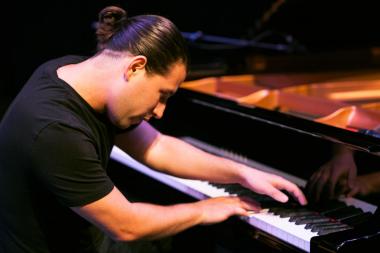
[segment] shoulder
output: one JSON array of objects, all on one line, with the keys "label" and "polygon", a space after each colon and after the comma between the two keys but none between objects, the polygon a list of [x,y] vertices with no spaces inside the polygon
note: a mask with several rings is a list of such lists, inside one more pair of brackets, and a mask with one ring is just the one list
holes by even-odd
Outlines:
[{"label": "shoulder", "polygon": [[65,146],[65,144],[74,145],[78,142],[87,141],[91,142],[91,138],[89,135],[87,130],[82,125],[78,124],[68,123],[60,121],[52,121],[47,124],[39,128],[38,132],[35,133],[34,137],[34,141],[38,142],[44,141],[42,142],[50,143],[56,145]]},{"label": "shoulder", "polygon": [[60,82],[56,73],[56,70],[62,66],[64,66],[70,64],[78,63],[88,58],[89,57],[72,55],[68,55],[62,57],[49,60],[43,63],[36,68],[24,86],[24,90],[26,86],[27,88],[34,87],[35,85],[39,85],[42,83]]}]

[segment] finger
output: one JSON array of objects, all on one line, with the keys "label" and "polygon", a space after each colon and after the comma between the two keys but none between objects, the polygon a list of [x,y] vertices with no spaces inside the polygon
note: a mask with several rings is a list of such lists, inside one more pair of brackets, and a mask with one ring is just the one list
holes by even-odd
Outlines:
[{"label": "finger", "polygon": [[237,206],[234,211],[235,215],[245,216],[249,216],[250,213],[245,209],[243,207]]},{"label": "finger", "polygon": [[279,190],[273,187],[271,188],[273,189],[268,190],[266,194],[276,200],[282,203],[284,203],[288,201],[288,196]]},{"label": "finger", "polygon": [[281,184],[282,185],[277,188],[284,190],[285,190],[291,194],[301,205],[305,205],[307,204],[307,200],[304,194],[297,185],[294,184],[286,180],[282,180]]},{"label": "finger", "polygon": [[244,208],[249,211],[260,211],[261,209],[261,204],[255,200],[249,197],[244,196],[240,196],[242,197],[239,197],[241,201]]}]

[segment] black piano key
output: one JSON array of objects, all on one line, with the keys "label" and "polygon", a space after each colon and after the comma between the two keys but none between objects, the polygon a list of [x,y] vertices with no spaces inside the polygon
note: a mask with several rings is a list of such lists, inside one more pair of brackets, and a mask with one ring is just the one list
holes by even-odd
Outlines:
[{"label": "black piano key", "polygon": [[331,226],[337,226],[335,225],[340,224],[342,223],[337,223],[337,222],[333,220],[328,220],[330,221],[324,222],[313,224],[310,226],[311,231],[316,232],[321,228]]},{"label": "black piano key", "polygon": [[[332,226],[336,229],[339,227],[333,219],[345,221],[346,219],[351,224],[355,224],[364,221],[363,219],[367,218],[370,213],[362,217],[363,212],[359,209],[351,206],[348,206],[342,202],[334,200],[322,204],[316,205],[301,206],[290,197],[288,203],[281,203],[268,196],[256,193],[249,190],[238,184],[219,184],[211,183],[214,187],[225,190],[227,192],[241,196],[247,196],[252,198],[256,201],[260,203],[262,208],[269,208],[269,211],[283,218],[290,217],[289,221],[298,225],[302,225],[306,224],[305,229],[322,228],[317,225],[326,226]],[[361,216],[356,219],[354,218],[357,216]],[[320,212],[319,215],[316,211]]]},{"label": "black piano key", "polygon": [[348,227],[348,225],[340,223],[331,223],[329,224],[317,225],[312,228],[311,231],[314,232],[318,232],[318,233],[325,230],[329,230],[336,229],[344,227]]},{"label": "black piano key", "polygon": [[[312,229],[314,225],[323,224],[329,224],[333,222],[334,221],[329,218],[325,217],[319,217],[321,218],[316,218],[312,220],[306,222],[306,223],[305,229]],[[303,224],[303,220],[301,220],[299,225]],[[297,222],[296,223],[298,226]]]},{"label": "black piano key", "polygon": [[369,212],[365,212],[355,216],[350,217],[345,219],[341,219],[341,222],[348,225],[352,226],[356,226],[367,221],[372,217],[373,217],[373,214]]},{"label": "black piano key", "polygon": [[271,197],[266,195],[259,194],[256,194],[255,199],[256,199],[261,202],[265,203],[266,202],[272,202],[277,203],[279,202],[275,200]]},{"label": "black piano key", "polygon": [[238,184],[227,184],[226,187],[224,187],[227,191],[236,192],[244,190],[246,190],[245,188]]},{"label": "black piano key", "polygon": [[238,184],[228,184],[212,183],[208,183],[211,185],[219,189],[221,189],[232,195],[243,196],[251,198],[259,203],[260,203],[261,208],[266,208],[277,207],[282,204],[275,200],[269,196],[261,194],[256,193],[250,190],[245,188]]},{"label": "black piano key", "polygon": [[[227,192],[231,193],[232,194],[237,194],[235,195],[241,196],[246,195],[251,193],[248,190],[244,189],[231,189],[227,188]],[[254,195],[253,193],[250,195]]]},{"label": "black piano key", "polygon": [[346,230],[353,229],[353,227],[351,227],[347,226],[347,227],[336,228],[328,229],[318,232],[318,235],[324,235],[336,232],[344,231]]},{"label": "black piano key", "polygon": [[276,201],[272,198],[266,195],[256,193],[237,184],[225,184],[211,183],[209,184],[219,189],[222,189],[228,193],[232,195],[244,196],[249,197],[260,203],[263,208],[266,208],[274,205],[279,202]]},{"label": "black piano key", "polygon": [[335,219],[340,220],[355,216],[363,213],[363,211],[359,208],[357,208],[353,206],[348,206],[344,208],[343,208],[333,211],[325,213],[324,215]]},{"label": "black piano key", "polygon": [[256,200],[261,197],[260,194],[258,194],[252,191],[237,184],[215,184],[213,183],[212,185],[218,188],[220,188],[231,194],[235,194],[239,196],[247,196],[252,198]]},{"label": "black piano key", "polygon": [[219,189],[227,189],[225,188],[229,185],[228,184],[214,183],[209,182],[209,184]]},{"label": "black piano key", "polygon": [[305,213],[306,215],[306,213],[310,214],[311,212],[309,210],[305,209],[295,209],[291,210],[287,210],[281,211],[279,212],[279,216],[282,218],[292,217],[295,216],[300,213]]},{"label": "black piano key", "polygon": [[283,206],[273,207],[268,210],[276,215],[278,215],[283,218],[288,217],[290,217],[290,215],[294,215],[298,212],[309,211],[308,209],[304,208],[296,207],[292,207],[284,205]]},{"label": "black piano key", "polygon": [[308,216],[305,216],[297,217],[291,220],[294,221],[296,225],[312,224],[330,221],[330,219],[329,218],[318,215],[312,215]]},{"label": "black piano key", "polygon": [[272,201],[273,202],[265,201],[267,202],[263,202],[259,201],[260,204],[262,209],[268,209],[270,212],[270,209],[278,206],[278,204],[277,203]]},{"label": "black piano key", "polygon": [[240,185],[234,184],[222,184],[214,183],[210,183],[211,185],[220,189],[222,189],[229,193],[234,194],[235,194],[234,192],[242,188],[238,186]]},{"label": "black piano key", "polygon": [[314,218],[317,214],[316,212],[308,210],[304,211],[298,211],[300,212],[289,213],[289,216],[287,217],[290,217],[289,221],[291,222],[295,222],[297,219],[306,217],[310,217],[314,216]]}]

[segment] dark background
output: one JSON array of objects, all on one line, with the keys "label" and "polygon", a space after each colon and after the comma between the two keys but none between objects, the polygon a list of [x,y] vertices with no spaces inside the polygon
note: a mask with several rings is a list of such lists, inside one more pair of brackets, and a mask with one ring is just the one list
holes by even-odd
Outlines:
[{"label": "dark background", "polygon": [[[281,56],[291,62],[294,55],[302,56],[327,55],[332,59],[337,52],[346,55],[344,62],[338,62],[328,65],[329,68],[349,66],[350,62],[359,62],[349,55],[353,51],[356,58],[361,54],[373,53],[373,49],[380,46],[380,17],[374,1],[343,1],[291,0],[285,1],[263,0],[250,1],[248,0],[222,1],[118,1],[92,0],[76,1],[29,1],[23,2],[15,1],[3,9],[2,21],[3,27],[2,41],[7,44],[3,48],[3,64],[0,83],[3,105],[15,95],[38,65],[51,58],[69,54],[90,55],[94,53],[95,45],[94,31],[91,26],[97,18],[97,13],[107,5],[118,5],[126,9],[130,16],[149,13],[164,15],[169,18],[184,32],[192,32],[201,31],[205,34],[250,41],[255,40],[269,47],[265,50],[262,46],[238,47],[217,43],[197,41],[189,43],[192,62],[195,68],[215,66],[226,72],[254,72],[256,71],[245,67],[246,57],[254,55],[271,56]],[[279,6],[265,21],[263,17],[276,2]],[[286,49],[281,51],[270,48],[277,44],[284,45]],[[316,69],[324,67],[316,61],[312,67]],[[359,68],[367,58],[362,57],[359,64],[353,66]],[[302,70],[302,64],[293,66],[292,70]],[[274,66],[266,68],[266,71],[280,71]]]}]

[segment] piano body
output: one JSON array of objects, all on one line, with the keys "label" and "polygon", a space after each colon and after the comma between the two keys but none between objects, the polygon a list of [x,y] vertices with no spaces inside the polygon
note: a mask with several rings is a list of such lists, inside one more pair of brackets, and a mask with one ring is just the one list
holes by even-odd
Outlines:
[{"label": "piano body", "polygon": [[[259,169],[283,176],[303,187],[311,175],[334,155],[333,151],[337,146],[348,147],[355,150],[355,159],[359,174],[375,173],[380,162],[380,135],[377,131],[380,124],[380,80],[349,80],[324,82],[288,84],[263,83],[254,75],[227,76],[209,77],[185,82],[174,97],[170,99],[163,119],[151,123],[163,133],[176,136],[208,152],[233,159]],[[380,220],[376,212],[379,194],[360,197],[339,199],[320,206],[310,206],[305,210],[296,205],[277,205],[267,198],[250,193],[246,193],[262,202],[264,207],[263,212],[253,214],[249,217],[239,218],[233,221],[241,224],[249,237],[281,252],[357,252],[360,248],[380,243]],[[111,156],[115,162],[128,166],[141,174],[195,199],[245,193],[238,186],[226,186],[168,176],[154,171],[137,162],[115,147]]]}]

